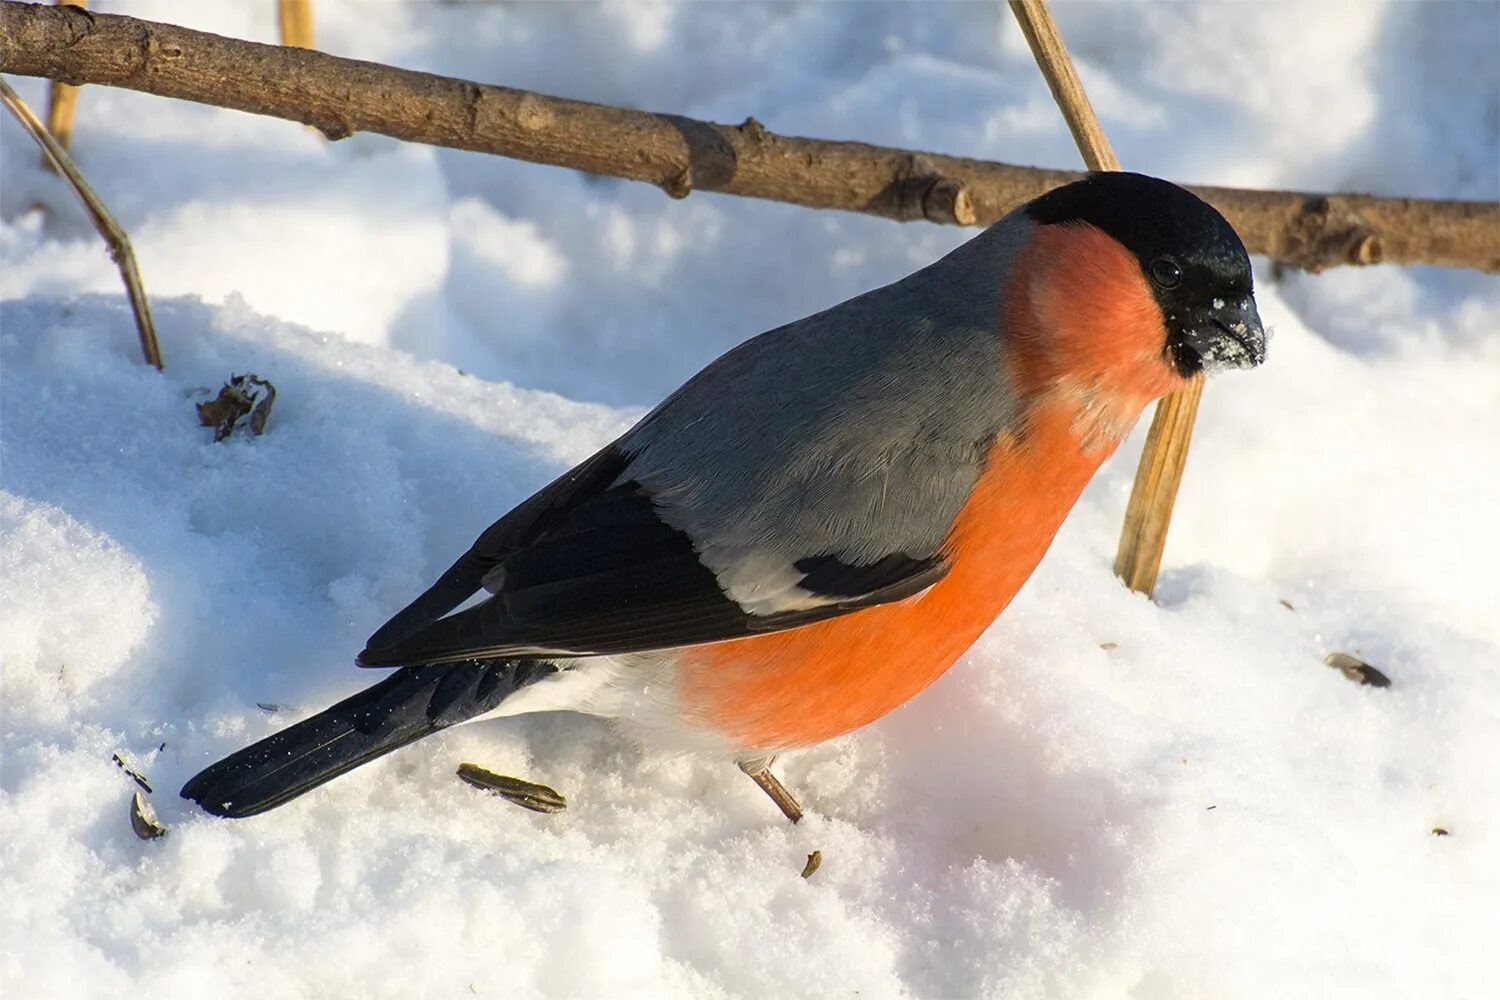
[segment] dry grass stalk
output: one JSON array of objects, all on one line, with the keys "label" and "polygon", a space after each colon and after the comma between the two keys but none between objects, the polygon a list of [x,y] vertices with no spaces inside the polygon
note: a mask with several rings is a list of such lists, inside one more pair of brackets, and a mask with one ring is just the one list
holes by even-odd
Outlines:
[{"label": "dry grass stalk", "polygon": [[128,237],[84,179],[69,155],[43,126],[29,107],[4,80],[0,78],[0,99],[40,146],[56,170],[71,186],[87,210],[96,228],[107,243],[111,255],[120,270],[133,311],[145,360],[160,371],[164,367],[147,299]]},{"label": "dry grass stalk", "polygon": [[[48,130],[63,148],[69,148],[72,128],[77,103],[79,88],[68,84],[52,81],[49,87],[48,100]],[[44,155],[42,159],[45,166],[52,168],[51,161]]]},{"label": "dry grass stalk", "polygon": [[314,47],[314,36],[312,6],[311,0],[277,0],[279,30],[282,45],[310,49]]},{"label": "dry grass stalk", "polygon": [[[1128,504],[1114,568],[1129,588],[1149,596],[1153,593],[1201,394],[1201,377],[1161,401],[1156,408]],[[1011,0],[1010,4],[1089,169],[1097,171],[1122,169],[1092,108],[1044,0]]]},{"label": "dry grass stalk", "polygon": [[1087,168],[1092,171],[1120,170],[1121,166],[1095,114],[1048,8],[1045,0],[1011,0],[1010,6],[1073,136]]},{"label": "dry grass stalk", "polygon": [[1154,593],[1176,496],[1179,488],[1204,383],[1202,377],[1191,380],[1184,388],[1159,401],[1154,413],[1128,502],[1113,570],[1131,590],[1150,596]]}]

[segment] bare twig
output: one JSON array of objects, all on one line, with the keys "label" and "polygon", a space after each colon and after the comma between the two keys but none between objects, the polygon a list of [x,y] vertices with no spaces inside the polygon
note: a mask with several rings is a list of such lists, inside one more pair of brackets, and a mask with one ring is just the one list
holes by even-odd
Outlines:
[{"label": "bare twig", "polygon": [[[485,152],[651,183],[678,197],[699,189],[908,220],[986,225],[1030,198],[1078,177],[1078,172],[1047,170],[863,144],[779,136],[752,119],[736,126],[594,104],[331,56],[314,51],[253,43],[143,20],[0,0],[0,70],[79,83],[104,84],[308,123],[335,139],[365,130],[416,142]],[[1195,188],[1224,213],[1252,251],[1310,270],[1382,260],[1500,271],[1500,206],[1486,203]]]},{"label": "bare twig", "polygon": [[[1156,408],[1128,504],[1114,569],[1130,589],[1152,595],[1202,391],[1202,378],[1194,378],[1187,386],[1163,399]],[[1087,166],[1092,170],[1120,170],[1120,164],[1092,108],[1044,0],[1011,0],[1011,7],[1073,135]]]},{"label": "bare twig", "polygon": [[314,32],[311,0],[277,0],[279,31],[282,45],[311,49],[314,45]]},{"label": "bare twig", "polygon": [[57,172],[66,179],[86,208],[96,228],[105,240],[123,278],[134,315],[145,360],[159,370],[163,368],[161,354],[144,289],[128,237],[84,179],[69,155],[47,131],[26,104],[4,80],[0,78],[0,99],[42,148]]}]

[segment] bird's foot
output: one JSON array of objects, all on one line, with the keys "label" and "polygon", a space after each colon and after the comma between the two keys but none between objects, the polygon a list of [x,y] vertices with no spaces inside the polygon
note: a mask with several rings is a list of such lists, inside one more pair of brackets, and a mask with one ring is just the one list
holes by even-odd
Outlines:
[{"label": "bird's foot", "polygon": [[791,823],[796,824],[803,816],[803,810],[795,798],[770,770],[770,765],[776,759],[772,756],[739,762],[739,767],[769,796]]}]

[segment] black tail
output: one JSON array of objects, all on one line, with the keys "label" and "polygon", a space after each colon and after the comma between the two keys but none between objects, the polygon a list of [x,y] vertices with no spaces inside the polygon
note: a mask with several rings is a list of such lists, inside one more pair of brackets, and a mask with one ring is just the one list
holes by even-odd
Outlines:
[{"label": "black tail", "polygon": [[440,730],[487,712],[516,690],[556,671],[553,664],[534,660],[498,659],[463,665],[404,667],[389,677],[318,714],[211,765],[184,784],[180,795],[197,802],[209,813],[232,818],[247,817],[274,808],[366,762]]}]

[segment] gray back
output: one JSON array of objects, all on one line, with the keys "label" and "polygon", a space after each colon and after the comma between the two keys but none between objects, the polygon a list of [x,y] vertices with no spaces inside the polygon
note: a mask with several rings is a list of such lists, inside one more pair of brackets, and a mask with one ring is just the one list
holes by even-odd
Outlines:
[{"label": "gray back", "polygon": [[898,551],[919,559],[935,552],[967,497],[994,436],[1014,420],[1016,404],[1004,381],[999,296],[1016,254],[1035,224],[1017,212],[936,262],[906,278],[756,337],[723,355],[679,389],[616,443],[631,459],[617,481],[636,480],[653,492],[663,520],[691,536],[701,557],[735,599],[750,609],[784,607],[792,581],[791,563],[805,556],[833,555],[850,564],[866,564]]}]

